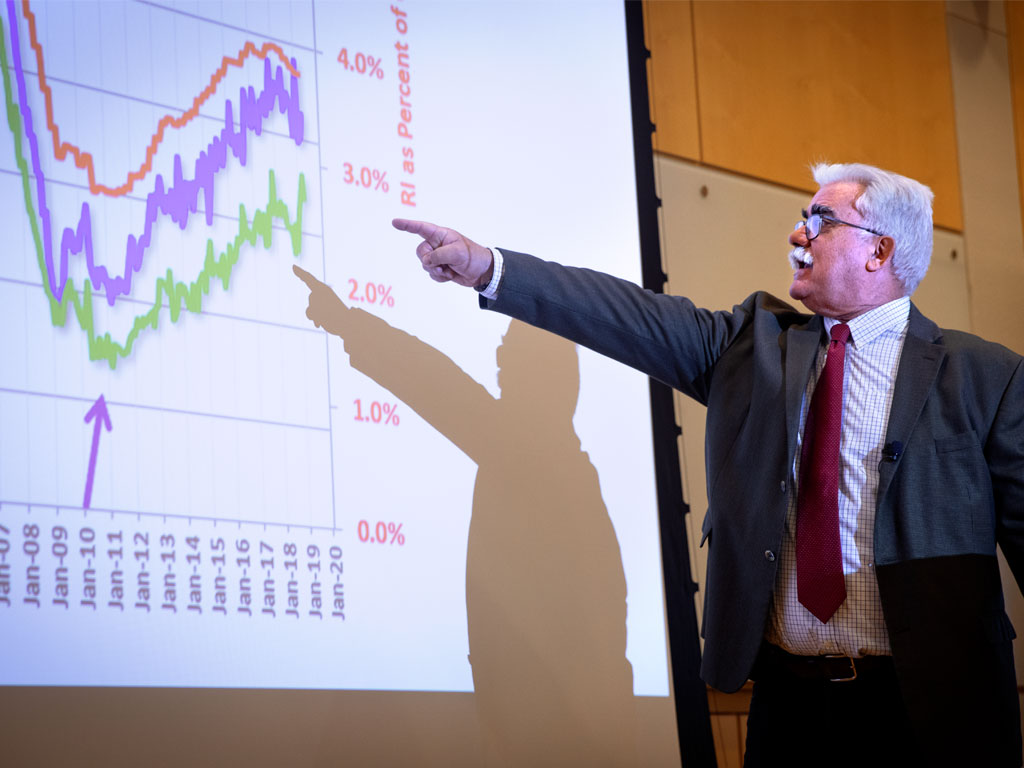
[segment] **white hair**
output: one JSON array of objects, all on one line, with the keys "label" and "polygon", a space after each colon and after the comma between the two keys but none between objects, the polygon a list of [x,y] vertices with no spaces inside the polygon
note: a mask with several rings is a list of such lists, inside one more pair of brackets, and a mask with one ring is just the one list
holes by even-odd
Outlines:
[{"label": "white hair", "polygon": [[830,164],[820,163],[812,167],[813,176],[819,187],[838,182],[853,182],[863,184],[865,189],[853,205],[861,215],[865,225],[893,238],[895,244],[892,260],[894,273],[908,296],[912,294],[928,270],[933,244],[932,202],[934,195],[930,188],[910,178],[864,164]]}]

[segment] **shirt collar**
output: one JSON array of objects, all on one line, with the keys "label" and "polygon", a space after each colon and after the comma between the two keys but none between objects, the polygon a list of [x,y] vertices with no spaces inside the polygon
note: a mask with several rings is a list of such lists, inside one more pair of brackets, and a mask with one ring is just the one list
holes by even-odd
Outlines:
[{"label": "shirt collar", "polygon": [[[885,332],[903,333],[907,329],[909,322],[910,299],[908,295],[875,308],[848,321],[850,329],[850,342],[857,348],[861,348],[869,344]],[[832,318],[824,318],[825,330],[827,334],[831,332],[832,327],[841,321]]]}]

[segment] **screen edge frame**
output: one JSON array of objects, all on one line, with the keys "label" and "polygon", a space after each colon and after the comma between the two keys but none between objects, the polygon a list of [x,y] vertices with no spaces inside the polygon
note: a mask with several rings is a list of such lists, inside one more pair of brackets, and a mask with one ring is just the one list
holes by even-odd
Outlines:
[{"label": "screen edge frame", "polygon": [[[676,421],[672,389],[650,378],[651,417],[669,651],[681,764],[688,766],[717,766],[706,685],[700,677],[701,650],[694,597],[699,585],[692,579],[685,519],[690,510],[683,498],[678,443],[681,430]],[[661,202],[656,191],[652,137],[655,127],[651,119],[647,69],[650,51],[646,48],[643,3],[624,0],[633,134],[638,226],[643,287],[662,294],[668,277],[662,267],[658,212]]]}]

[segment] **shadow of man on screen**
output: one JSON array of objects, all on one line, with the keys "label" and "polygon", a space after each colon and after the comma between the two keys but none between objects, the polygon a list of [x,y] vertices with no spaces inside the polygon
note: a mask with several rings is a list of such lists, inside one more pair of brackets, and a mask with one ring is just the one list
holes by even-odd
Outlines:
[{"label": "shadow of man on screen", "polygon": [[305,273],[299,275],[311,289],[308,316],[319,326],[342,338],[352,366],[388,389],[478,464],[467,552],[466,596],[470,657],[485,760],[488,765],[630,765],[635,761],[632,668],[626,658],[626,585],[617,538],[601,495],[598,475],[574,430],[573,419],[579,392],[579,367],[575,344],[513,320],[497,352],[500,398],[496,398],[442,353],[367,312],[346,307],[329,287]]}]

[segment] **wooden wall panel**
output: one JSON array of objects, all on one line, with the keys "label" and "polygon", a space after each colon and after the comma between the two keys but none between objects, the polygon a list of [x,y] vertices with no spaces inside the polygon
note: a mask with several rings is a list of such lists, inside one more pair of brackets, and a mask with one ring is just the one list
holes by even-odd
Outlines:
[{"label": "wooden wall panel", "polygon": [[[815,189],[806,165],[818,160],[867,162],[917,178],[936,191],[935,220],[937,225],[961,231],[962,221],[952,92],[943,3],[937,2],[720,2],[694,2],[693,13],[701,161],[707,164],[800,189]],[[660,37],[654,36],[652,58],[659,55]]]},{"label": "wooden wall panel", "polygon": [[717,760],[719,768],[742,768],[746,737],[747,721],[752,693],[752,683],[748,681],[739,691],[729,695],[708,687],[708,699]]},{"label": "wooden wall panel", "polygon": [[657,128],[653,138],[654,150],[682,158],[700,160],[700,149],[692,25],[691,20],[691,2],[668,2],[664,0],[644,0],[644,20],[647,45],[651,52],[649,63],[649,86],[652,116]]}]

